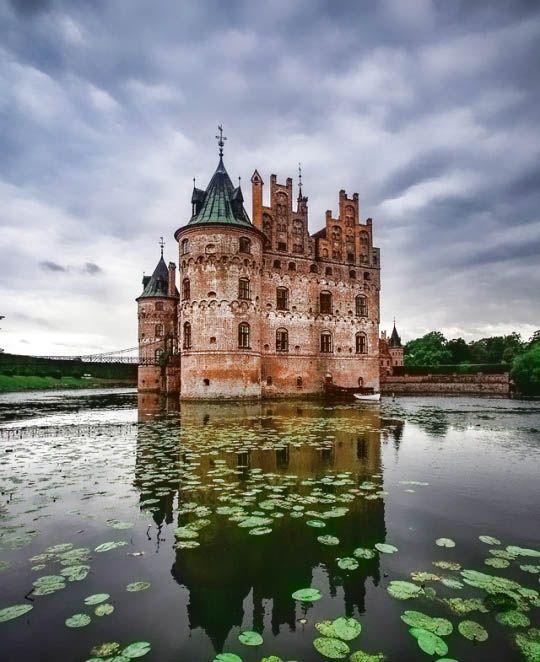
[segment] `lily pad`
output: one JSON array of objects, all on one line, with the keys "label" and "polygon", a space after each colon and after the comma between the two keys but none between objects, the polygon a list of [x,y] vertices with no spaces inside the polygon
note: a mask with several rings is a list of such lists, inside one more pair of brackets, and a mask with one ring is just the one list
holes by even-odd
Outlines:
[{"label": "lily pad", "polygon": [[317,537],[318,542],[322,544],[331,546],[336,545],[338,545],[340,541],[337,537],[329,535],[323,535],[325,536],[321,536]]},{"label": "lily pad", "polygon": [[358,568],[359,564],[357,560],[351,557],[339,558],[337,563],[340,569],[345,570],[354,570]]},{"label": "lily pad", "polygon": [[521,627],[528,627],[530,624],[530,619],[526,615],[519,611],[515,610],[510,610],[497,613],[496,620],[503,625],[514,628]]},{"label": "lily pad", "polygon": [[26,603],[28,604],[19,604],[4,608],[0,610],[0,623],[8,621],[19,617],[25,614],[30,611],[33,607],[33,605]]},{"label": "lily pad", "polygon": [[114,607],[112,604],[106,603],[102,603],[104,604],[100,604],[95,608],[94,613],[98,616],[102,617],[103,616],[109,615],[114,612]]},{"label": "lily pad", "polygon": [[387,588],[388,593],[393,597],[397,599],[404,600],[414,598],[419,596],[423,593],[423,589],[417,585],[410,582],[398,580],[392,580]]},{"label": "lily pad", "polygon": [[268,534],[272,532],[272,529],[269,527],[254,527],[249,529],[249,535],[259,536]]},{"label": "lily pad", "polygon": [[453,629],[452,623],[446,619],[442,618],[431,617],[421,612],[411,610],[407,610],[401,615],[401,619],[408,625],[412,627],[427,630],[439,636],[446,636],[452,633]]},{"label": "lily pad", "polygon": [[455,547],[455,543],[452,539],[448,538],[439,538],[435,541],[437,545],[441,547],[451,548]]},{"label": "lily pad", "polygon": [[540,629],[536,628],[532,628],[526,632],[517,634],[515,638],[516,644],[520,650],[526,662],[538,662],[540,659]]},{"label": "lily pad", "polygon": [[241,643],[248,646],[257,646],[262,645],[263,641],[263,637],[258,633],[254,631],[244,631],[239,634],[238,638]]},{"label": "lily pad", "polygon": [[353,555],[358,558],[366,559],[370,559],[375,558],[376,554],[374,550],[369,548],[365,548],[359,547],[360,548],[356,548],[353,552]]},{"label": "lily pad", "polygon": [[375,549],[382,553],[388,554],[392,554],[398,551],[398,548],[390,544],[382,543],[376,543],[374,547],[375,547]]},{"label": "lily pad", "polygon": [[448,646],[444,640],[433,632],[420,628],[416,628],[412,627],[409,631],[413,637],[415,637],[418,645],[421,650],[430,655],[437,655],[439,656],[448,654]]},{"label": "lily pad", "polygon": [[330,659],[345,659],[350,652],[349,646],[343,641],[336,638],[322,637],[314,639],[313,644],[316,650],[322,655]]},{"label": "lily pad", "polygon": [[151,585],[151,583],[146,581],[139,581],[130,583],[126,586],[126,590],[129,592],[135,592],[142,591],[148,589]]},{"label": "lily pad", "polygon": [[99,594],[94,594],[87,597],[84,600],[85,605],[95,605],[104,602],[109,599],[110,595],[106,593],[97,593]]},{"label": "lily pad", "polygon": [[512,554],[519,556],[540,557],[540,551],[526,548],[522,548],[517,546],[506,546],[506,550]]},{"label": "lily pad", "polygon": [[314,588],[306,588],[304,589],[300,589],[296,591],[292,594],[293,599],[303,602],[313,602],[319,600],[322,596],[319,590]]},{"label": "lily pad", "polygon": [[61,575],[67,578],[68,581],[80,581],[86,578],[90,570],[90,566],[86,565],[78,565],[74,566],[70,566],[63,568],[60,572]]},{"label": "lily pad", "polygon": [[94,551],[100,553],[112,550],[116,548],[124,546],[128,544],[127,542],[123,541],[111,541],[100,544],[96,547]]},{"label": "lily pad", "polygon": [[458,625],[458,631],[466,638],[473,641],[482,642],[488,640],[488,632],[478,623],[474,621],[468,620],[463,620]]},{"label": "lily pad", "polygon": [[72,628],[76,628],[83,627],[87,625],[91,622],[91,617],[86,614],[80,613],[79,614],[75,614],[65,620],[65,626]]},{"label": "lily pad", "polygon": [[500,545],[501,541],[496,538],[486,535],[479,535],[479,540],[484,543],[490,545]]},{"label": "lily pad", "polygon": [[306,525],[307,525],[314,528],[322,528],[326,526],[326,524],[324,521],[316,519],[311,519],[306,521]]},{"label": "lily pad", "polygon": [[233,653],[220,653],[214,658],[213,662],[242,662],[242,658],[241,658],[237,655]]},{"label": "lily pad", "polygon": [[151,643],[143,641],[139,641],[131,644],[122,650],[122,656],[130,659],[142,657],[148,653],[151,649]]},{"label": "lily pad", "polygon": [[106,642],[96,646],[91,649],[91,655],[101,658],[102,657],[108,657],[114,655],[120,648],[120,644],[117,642]]},{"label": "lily pad", "polygon": [[339,617],[332,622],[333,630],[337,638],[347,641],[349,641],[358,637],[362,629],[360,622],[353,618]]},{"label": "lily pad", "polygon": [[355,651],[349,658],[350,662],[382,662],[385,660],[385,656],[381,653],[376,654],[372,654],[366,653],[362,651]]}]

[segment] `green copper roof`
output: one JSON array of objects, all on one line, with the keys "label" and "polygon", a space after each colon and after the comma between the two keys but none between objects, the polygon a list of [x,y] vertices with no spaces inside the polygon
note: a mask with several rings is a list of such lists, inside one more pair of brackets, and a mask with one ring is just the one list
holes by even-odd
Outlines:
[{"label": "green copper roof", "polygon": [[144,289],[139,298],[162,297],[168,297],[168,288],[169,274],[167,266],[162,256],[156,267],[151,277],[143,277],[143,283]]},{"label": "green copper roof", "polygon": [[204,193],[198,189],[194,190],[192,201],[195,206],[195,212],[188,225],[214,223],[247,226],[251,226],[251,222],[243,206],[243,197],[240,187],[234,188],[221,157],[218,166]]}]

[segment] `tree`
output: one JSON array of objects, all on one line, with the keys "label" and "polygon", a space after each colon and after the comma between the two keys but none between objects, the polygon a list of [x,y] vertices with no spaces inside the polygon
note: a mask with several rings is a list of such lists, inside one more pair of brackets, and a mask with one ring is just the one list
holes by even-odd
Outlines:
[{"label": "tree", "polygon": [[528,350],[518,356],[514,359],[511,374],[521,393],[528,395],[540,395],[540,342],[536,342],[531,344]]},{"label": "tree", "polygon": [[451,355],[451,363],[455,364],[464,363],[469,363],[471,360],[471,351],[465,340],[462,338],[456,338],[458,339],[449,340],[446,344],[446,348],[450,351]]},{"label": "tree", "polygon": [[425,335],[406,344],[404,362],[406,366],[423,366],[449,364],[452,359],[452,354],[446,347],[446,340],[443,334],[437,331],[433,331]]}]

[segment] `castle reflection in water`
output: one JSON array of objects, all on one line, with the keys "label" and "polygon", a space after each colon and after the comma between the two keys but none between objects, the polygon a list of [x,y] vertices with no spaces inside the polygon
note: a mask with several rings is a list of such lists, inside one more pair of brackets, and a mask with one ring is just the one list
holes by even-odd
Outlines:
[{"label": "castle reflection in water", "polygon": [[[197,549],[175,549],[171,572],[175,580],[189,591],[188,617],[190,629],[204,628],[216,651],[221,651],[230,630],[248,622],[253,629],[261,632],[266,622],[277,636],[282,626],[295,630],[297,626],[296,604],[290,594],[299,588],[318,585],[324,577],[331,596],[343,600],[342,614],[349,616],[365,611],[366,582],[371,581],[377,586],[380,579],[378,558],[362,561],[359,570],[347,573],[337,567],[336,556],[351,554],[356,547],[370,547],[385,540],[385,506],[382,498],[368,500],[362,497],[344,505],[350,509],[346,516],[331,520],[331,533],[340,539],[339,547],[323,546],[316,539],[322,530],[307,527],[303,519],[293,519],[287,515],[274,521],[271,535],[252,536],[224,516],[212,518],[211,533]],[[235,430],[240,425],[254,432],[273,431],[282,437],[278,448],[270,450],[251,446],[247,451],[219,453],[228,468],[239,470],[234,479],[240,483],[247,478],[250,469],[260,469],[265,473],[296,477],[298,482],[311,478],[320,478],[326,473],[350,471],[359,483],[375,475],[382,485],[381,442],[392,442],[398,450],[403,430],[403,422],[382,418],[378,404],[364,408],[353,405],[326,407],[314,402],[200,403],[181,403],[152,394],[139,394],[139,440],[136,479],[143,501],[160,496],[153,513],[157,525],[176,524],[174,504],[194,500],[193,493],[184,491],[180,480],[171,482],[170,463],[175,460],[159,452],[163,431],[179,425],[177,459],[182,457],[181,429]],[[310,439],[317,437],[321,444],[287,443],[287,434],[296,424],[301,430],[310,429],[310,418],[314,421]],[[168,473],[167,481],[153,483],[154,493],[143,486],[140,474],[149,470],[149,456],[152,471]],[[204,486],[207,471],[215,467],[212,454],[202,454],[198,459],[197,474]],[[204,505],[221,505],[203,488],[195,499]],[[251,614],[244,614],[246,604],[250,605]]]}]

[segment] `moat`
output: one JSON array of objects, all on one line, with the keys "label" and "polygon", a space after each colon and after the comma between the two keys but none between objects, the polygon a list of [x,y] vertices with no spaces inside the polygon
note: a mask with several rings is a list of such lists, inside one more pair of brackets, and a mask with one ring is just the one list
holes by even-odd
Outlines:
[{"label": "moat", "polygon": [[129,390],[0,394],[0,635],[3,660],[117,660],[258,662],[343,660],[360,650],[375,657],[353,656],[352,661],[417,660],[502,661],[539,659],[540,597],[540,530],[538,508],[540,464],[540,402],[485,398],[384,398],[380,404],[324,404],[313,401],[177,405]]}]

